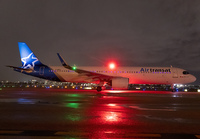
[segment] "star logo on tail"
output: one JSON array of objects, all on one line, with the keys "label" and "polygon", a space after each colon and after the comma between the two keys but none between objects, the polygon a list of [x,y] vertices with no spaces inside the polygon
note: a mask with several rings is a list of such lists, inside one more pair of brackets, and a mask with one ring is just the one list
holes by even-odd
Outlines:
[{"label": "star logo on tail", "polygon": [[25,69],[33,69],[35,65],[35,62],[39,61],[38,60],[35,56],[34,58],[34,54],[32,53],[27,56],[28,57],[21,58],[22,63],[23,61],[23,66],[21,66]]}]

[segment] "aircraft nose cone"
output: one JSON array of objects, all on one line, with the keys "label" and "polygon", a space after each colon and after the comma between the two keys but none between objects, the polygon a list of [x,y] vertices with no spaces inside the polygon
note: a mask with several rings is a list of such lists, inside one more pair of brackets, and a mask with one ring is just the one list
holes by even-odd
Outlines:
[{"label": "aircraft nose cone", "polygon": [[196,80],[196,77],[192,75],[191,80],[193,82],[197,81]]}]

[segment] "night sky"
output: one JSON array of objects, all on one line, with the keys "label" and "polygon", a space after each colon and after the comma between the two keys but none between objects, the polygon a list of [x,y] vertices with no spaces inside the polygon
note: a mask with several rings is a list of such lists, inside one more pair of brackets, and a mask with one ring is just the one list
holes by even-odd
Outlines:
[{"label": "night sky", "polygon": [[32,77],[15,72],[11,69],[4,66],[6,65],[21,66],[19,51],[17,42],[25,42],[34,52],[40,61],[47,65],[52,65],[61,66],[60,62],[56,54],[58,52],[62,55],[69,64],[79,66],[105,66],[109,60],[117,61],[119,66],[171,66],[185,69],[197,77],[195,84],[200,84],[200,4],[200,0],[125,0],[48,0],[0,0],[0,44],[1,48],[0,55],[1,60],[0,69],[0,80],[21,81],[33,79]]}]

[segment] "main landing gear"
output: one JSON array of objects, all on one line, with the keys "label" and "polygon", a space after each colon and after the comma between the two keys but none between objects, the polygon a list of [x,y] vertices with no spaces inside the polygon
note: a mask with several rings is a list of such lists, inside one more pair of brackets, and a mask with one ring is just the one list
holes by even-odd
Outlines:
[{"label": "main landing gear", "polygon": [[97,89],[98,92],[102,91],[102,87],[100,86],[98,86]]},{"label": "main landing gear", "polygon": [[173,84],[171,86],[171,92],[176,92]]}]

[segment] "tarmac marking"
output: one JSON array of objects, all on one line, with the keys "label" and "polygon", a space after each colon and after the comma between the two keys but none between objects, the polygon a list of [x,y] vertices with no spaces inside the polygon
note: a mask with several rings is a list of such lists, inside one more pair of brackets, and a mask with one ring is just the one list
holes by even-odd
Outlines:
[{"label": "tarmac marking", "polygon": [[131,137],[129,136],[133,137],[146,138],[161,138],[161,134],[136,134],[132,133],[134,134],[127,134],[124,136],[128,137],[126,136]]},{"label": "tarmac marking", "polygon": [[[148,138],[160,138],[161,136],[161,134],[137,134],[134,133],[130,134],[126,134],[123,136],[128,137],[136,137],[143,138],[141,137],[145,138],[143,137]],[[54,134],[55,135],[60,136],[73,135],[77,135],[86,136],[90,134],[91,133],[87,133],[85,132],[86,133],[72,132],[65,132],[59,131]],[[106,133],[109,134],[114,134],[112,133]],[[121,134],[117,134],[118,136]]]},{"label": "tarmac marking", "polygon": [[34,136],[12,136],[6,135],[8,136],[4,135],[6,136],[0,136],[1,139],[66,139],[66,137],[62,136],[64,137],[60,136],[62,137],[52,136],[36,136],[38,137]]},{"label": "tarmac marking", "polygon": [[89,135],[89,133],[85,132],[82,133],[78,132],[69,132],[59,131],[53,134],[56,135],[62,136],[67,135],[81,135],[82,136]]},{"label": "tarmac marking", "polygon": [[[74,132],[56,131],[20,131],[14,131],[4,130],[0,130],[0,138],[8,138],[12,136],[12,137],[21,138],[35,138],[36,135],[38,137],[36,138],[47,139],[53,139],[62,138],[66,136],[90,137],[90,135],[93,133],[85,132]],[[105,133],[109,136],[116,137],[116,138],[120,137],[129,138],[158,138],[169,139],[167,138],[175,139],[180,138],[189,139],[193,138],[200,139],[200,134],[196,135],[188,134],[145,134],[145,133],[140,134],[134,133],[121,134],[117,134],[110,132]]]},{"label": "tarmac marking", "polygon": [[142,108],[138,106],[128,106],[131,108],[141,110],[148,110],[161,111],[174,111],[174,109],[156,109],[146,108]]},{"label": "tarmac marking", "polygon": [[8,131],[4,130],[6,131],[3,130],[1,132],[0,130],[0,134],[5,134],[14,135],[21,134],[25,131]]},{"label": "tarmac marking", "polygon": [[200,139],[200,135],[194,135],[199,139]]}]

